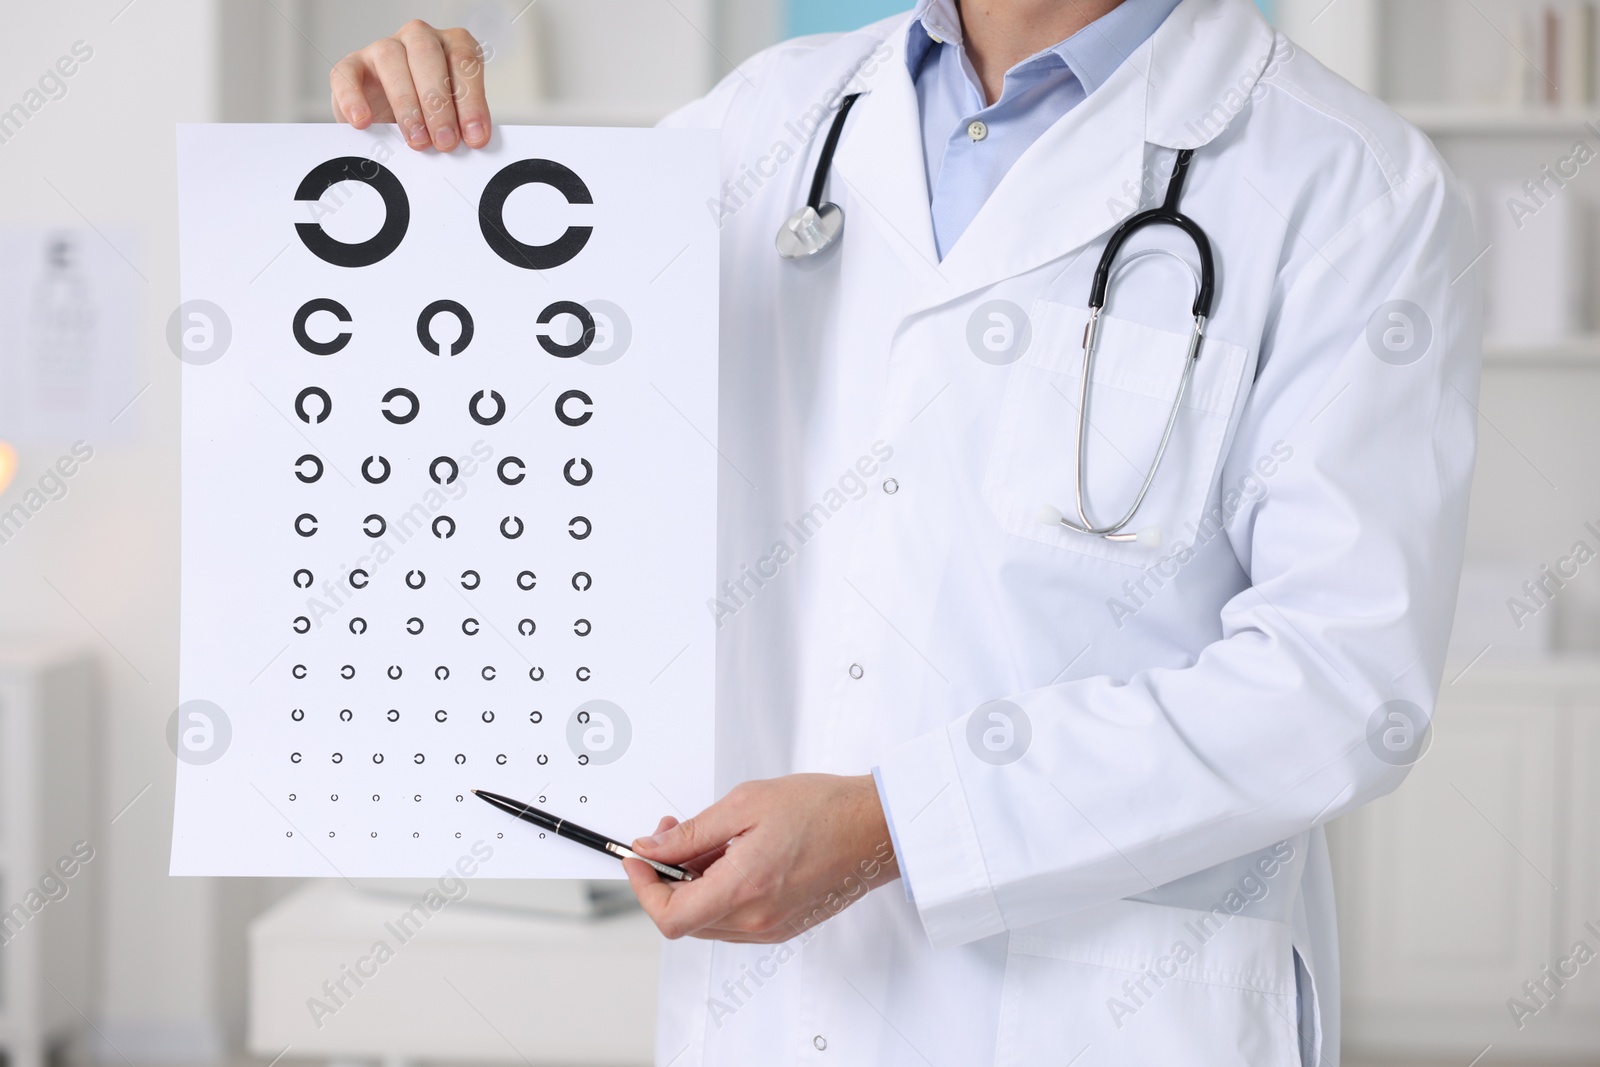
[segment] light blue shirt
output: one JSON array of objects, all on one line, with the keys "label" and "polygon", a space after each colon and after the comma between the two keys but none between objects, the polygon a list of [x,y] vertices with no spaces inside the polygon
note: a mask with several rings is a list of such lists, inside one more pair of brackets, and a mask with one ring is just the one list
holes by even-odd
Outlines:
[{"label": "light blue shirt", "polygon": [[[935,243],[942,260],[1019,157],[1048,128],[1105,82],[1130,54],[1144,42],[1177,6],[1178,0],[1127,0],[1062,42],[1017,64],[1006,73],[1001,96],[993,105],[986,105],[984,91],[963,46],[962,28],[956,0],[920,0],[909,31],[905,58],[917,90]],[[972,137],[974,121],[983,123],[980,138]]]}]

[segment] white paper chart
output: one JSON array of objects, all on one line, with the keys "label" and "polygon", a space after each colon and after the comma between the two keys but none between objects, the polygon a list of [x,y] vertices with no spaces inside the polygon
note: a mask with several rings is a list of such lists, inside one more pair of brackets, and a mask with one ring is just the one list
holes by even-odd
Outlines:
[{"label": "white paper chart", "polygon": [[705,603],[714,585],[717,337],[716,136],[703,131],[500,128],[488,150],[417,154],[402,146],[392,128],[212,125],[179,128],[182,303],[168,324],[168,341],[183,361],[181,698],[167,735],[179,759],[171,873],[193,875],[435,877],[483,841],[494,847],[486,876],[620,878],[617,862],[508,817],[472,796],[473,787],[510,795],[617,838],[651,832],[660,814],[692,815],[712,800],[714,634]]}]

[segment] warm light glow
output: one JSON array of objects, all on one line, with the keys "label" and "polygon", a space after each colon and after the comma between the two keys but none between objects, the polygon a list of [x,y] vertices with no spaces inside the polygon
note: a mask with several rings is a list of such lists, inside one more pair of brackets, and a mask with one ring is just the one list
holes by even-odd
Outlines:
[{"label": "warm light glow", "polygon": [[0,493],[4,492],[13,479],[17,465],[17,457],[16,452],[12,445],[0,439]]}]

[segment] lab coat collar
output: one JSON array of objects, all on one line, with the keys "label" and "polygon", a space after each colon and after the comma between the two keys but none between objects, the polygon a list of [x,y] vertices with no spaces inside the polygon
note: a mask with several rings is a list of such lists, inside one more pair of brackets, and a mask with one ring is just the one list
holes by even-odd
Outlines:
[{"label": "lab coat collar", "polygon": [[1142,186],[1147,144],[1168,148],[1196,148],[1212,141],[1243,108],[1271,60],[1275,35],[1250,0],[1183,0],[1169,17],[1100,87],[1048,129],[1015,164],[941,263],[933,240],[916,93],[904,57],[912,15],[879,25],[892,55],[864,79],[853,129],[840,145],[836,166],[857,205],[851,223],[876,225],[908,270],[926,286],[919,306],[930,307],[1035,268],[1088,245],[1132,211]]}]

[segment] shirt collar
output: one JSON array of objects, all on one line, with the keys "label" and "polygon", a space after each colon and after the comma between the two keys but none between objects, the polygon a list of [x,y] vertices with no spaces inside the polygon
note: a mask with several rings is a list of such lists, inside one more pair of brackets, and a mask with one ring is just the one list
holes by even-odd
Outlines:
[{"label": "shirt collar", "polygon": [[[1023,62],[1019,67],[1034,63],[1048,56],[1058,57],[1077,78],[1087,96],[1098,88],[1161,24],[1176,7],[1180,0],[1124,0],[1119,5],[1069,38]],[[962,27],[956,0],[919,0],[908,33],[906,61],[914,79],[928,53],[938,44],[962,47]]]}]

